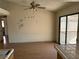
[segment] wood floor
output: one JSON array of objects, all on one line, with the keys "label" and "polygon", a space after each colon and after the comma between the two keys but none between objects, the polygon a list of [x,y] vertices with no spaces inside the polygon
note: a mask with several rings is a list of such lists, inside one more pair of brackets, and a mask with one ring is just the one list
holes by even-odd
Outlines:
[{"label": "wood floor", "polygon": [[54,43],[18,43],[16,44],[10,44],[5,48],[14,48],[15,50],[15,59],[57,59],[57,54],[55,49],[54,48]]}]

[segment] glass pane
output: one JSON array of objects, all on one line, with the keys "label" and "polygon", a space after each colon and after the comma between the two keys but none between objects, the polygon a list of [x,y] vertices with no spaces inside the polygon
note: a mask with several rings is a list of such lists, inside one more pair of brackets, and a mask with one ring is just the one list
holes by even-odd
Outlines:
[{"label": "glass pane", "polygon": [[6,44],[7,43],[6,40],[6,36],[3,36],[3,43]]},{"label": "glass pane", "polygon": [[2,19],[1,24],[4,29],[4,21]]},{"label": "glass pane", "polygon": [[66,25],[66,17],[61,17],[60,21],[61,19],[60,26],[60,44],[65,44],[65,37]]},{"label": "glass pane", "polygon": [[66,17],[61,17],[60,21],[61,19],[60,31],[65,31],[66,29]]},{"label": "glass pane", "polygon": [[78,21],[78,14],[76,14],[74,15],[68,16],[68,20],[67,29],[67,44],[76,44],[77,34]]},{"label": "glass pane", "polygon": [[65,44],[65,32],[60,32],[60,44]]}]

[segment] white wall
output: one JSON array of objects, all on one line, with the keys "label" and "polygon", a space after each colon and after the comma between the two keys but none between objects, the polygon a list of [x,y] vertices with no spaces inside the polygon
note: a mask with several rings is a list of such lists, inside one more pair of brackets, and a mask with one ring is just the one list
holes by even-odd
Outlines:
[{"label": "white wall", "polygon": [[72,3],[68,6],[67,6],[62,9],[59,10],[59,12],[58,10],[56,14],[57,18],[56,23],[57,21],[57,27],[56,25],[57,29],[56,27],[57,32],[56,36],[57,34],[57,42],[59,38],[58,36],[59,32],[59,17],[65,15],[75,13],[79,12],[79,3],[77,2],[74,3]]},{"label": "white wall", "polygon": [[[33,10],[24,10],[24,8],[18,5],[10,3],[9,5],[8,3],[8,10],[10,11],[10,15],[9,15],[7,20],[8,22],[8,27],[9,41],[10,43],[14,43],[18,42],[16,43],[25,42],[33,42],[48,41],[55,41],[55,35],[56,37],[55,32],[55,26],[56,22],[55,24],[55,18],[53,17],[55,17],[53,13],[48,11],[39,9],[37,12],[33,13]],[[21,28],[20,25],[23,24],[23,25]]]}]

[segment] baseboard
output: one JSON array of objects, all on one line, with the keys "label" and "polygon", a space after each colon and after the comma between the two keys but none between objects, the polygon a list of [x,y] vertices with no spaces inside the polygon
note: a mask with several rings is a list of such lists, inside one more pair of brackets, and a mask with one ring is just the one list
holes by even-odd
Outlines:
[{"label": "baseboard", "polygon": [[40,41],[38,42],[12,42],[15,43],[55,43],[55,41]]}]

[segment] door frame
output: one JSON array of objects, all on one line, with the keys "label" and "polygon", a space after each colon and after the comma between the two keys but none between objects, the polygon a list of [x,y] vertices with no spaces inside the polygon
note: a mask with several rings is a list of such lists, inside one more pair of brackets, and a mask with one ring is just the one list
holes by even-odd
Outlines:
[{"label": "door frame", "polygon": [[[4,19],[6,22],[5,23],[7,27],[7,36],[5,33],[5,35],[3,33],[2,38],[4,36],[6,37],[6,44],[10,43],[9,42],[8,35],[8,29],[7,20],[7,16],[5,15],[1,16],[0,17],[0,21],[1,23],[1,18],[5,18]],[[1,28],[4,29],[4,32],[6,27],[3,27],[5,28]],[[3,30],[1,31],[3,32]],[[2,39],[3,41],[3,38]],[[4,43],[3,42],[3,44],[4,44]]]}]

